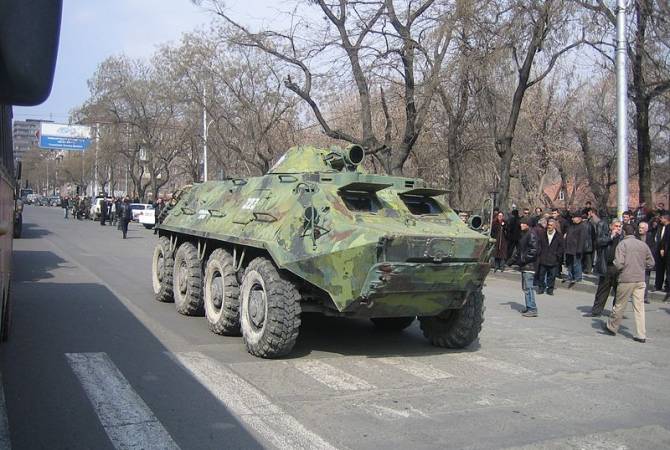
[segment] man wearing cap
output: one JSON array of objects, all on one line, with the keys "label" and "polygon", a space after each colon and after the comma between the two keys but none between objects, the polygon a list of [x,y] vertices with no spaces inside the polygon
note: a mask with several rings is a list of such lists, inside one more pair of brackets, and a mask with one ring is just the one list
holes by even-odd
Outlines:
[{"label": "man wearing cap", "polygon": [[614,265],[619,274],[619,279],[613,312],[608,321],[603,324],[603,329],[607,334],[615,335],[619,328],[630,297],[632,298],[636,331],[633,340],[642,343],[646,342],[645,314],[644,305],[645,277],[645,270],[651,270],[654,266],[654,259],[650,249],[645,243],[637,239],[635,235],[635,226],[630,223],[623,225],[624,238],[616,248]]},{"label": "man wearing cap", "polygon": [[511,265],[517,265],[521,272],[522,280],[522,291],[524,292],[525,304],[525,308],[522,312],[523,317],[536,317],[538,316],[533,283],[534,275],[534,265],[538,255],[538,240],[537,235],[529,230],[529,220],[526,216],[520,219],[520,225],[521,233],[519,242],[512,259],[513,261]]}]

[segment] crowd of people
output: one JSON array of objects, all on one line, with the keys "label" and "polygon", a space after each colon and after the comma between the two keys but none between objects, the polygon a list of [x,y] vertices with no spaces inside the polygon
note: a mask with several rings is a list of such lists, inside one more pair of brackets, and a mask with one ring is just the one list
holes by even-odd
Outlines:
[{"label": "crowd of people", "polygon": [[[61,206],[64,212],[64,219],[68,219],[69,215],[74,219],[87,219],[92,218],[91,215],[92,206],[99,202],[98,207],[94,208],[98,219],[101,226],[111,225],[116,226],[122,233],[123,240],[127,238],[128,228],[129,223],[133,220],[133,216],[131,204],[136,204],[140,203],[140,199],[136,197],[133,201],[129,196],[121,197],[109,197],[103,194],[98,197],[93,198],[86,196],[78,196],[72,197],[66,196],[61,198]],[[158,198],[153,204],[156,220],[158,220],[165,204],[162,198]]]},{"label": "crowd of people", "polygon": [[[508,214],[495,210],[490,234],[496,240],[493,258],[493,271],[503,271],[512,265],[522,272],[522,288],[525,300],[524,317],[538,317],[536,294],[554,295],[557,277],[570,287],[583,280],[583,273],[598,275],[598,286],[590,316],[595,317],[601,316],[610,293],[614,292],[613,312],[604,329],[609,334],[616,333],[629,299],[633,299],[637,329],[635,339],[641,342],[647,340],[644,325],[644,303],[648,303],[648,291],[665,291],[664,301],[670,301],[670,212],[660,203],[653,210],[642,203],[636,210],[623,212],[622,219],[606,220],[588,203],[583,209],[567,212],[555,208],[546,213],[540,208],[519,210],[515,208]],[[654,284],[649,283],[654,270]]]}]

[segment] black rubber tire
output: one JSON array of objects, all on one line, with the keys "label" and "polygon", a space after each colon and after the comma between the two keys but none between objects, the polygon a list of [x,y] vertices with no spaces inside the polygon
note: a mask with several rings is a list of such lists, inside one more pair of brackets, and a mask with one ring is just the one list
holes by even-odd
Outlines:
[{"label": "black rubber tire", "polygon": [[151,229],[155,226],[153,225],[147,224],[143,224],[143,226],[147,229]]},{"label": "black rubber tire", "polygon": [[[212,332],[222,335],[240,335],[240,327],[239,311],[240,299],[240,289],[232,257],[225,249],[215,249],[208,259],[205,269],[204,278],[204,308],[209,327]],[[222,289],[220,308],[214,302],[216,289]]]},{"label": "black rubber tire", "polygon": [[202,294],[203,288],[203,275],[201,262],[198,258],[197,250],[195,246],[189,242],[184,242],[179,247],[176,252],[174,259],[173,292],[176,311],[181,314],[191,316],[203,315],[204,311],[203,298]]},{"label": "black rubber tire", "polygon": [[152,283],[155,299],[160,302],[169,303],[174,302],[173,291],[174,255],[170,250],[170,242],[169,238],[164,236],[160,238],[154,250],[152,261]]},{"label": "black rubber tire", "polygon": [[420,325],[423,334],[430,342],[434,346],[457,349],[465,348],[471,344],[477,339],[482,327],[484,320],[484,294],[480,291],[476,291],[471,293],[465,305],[460,309],[453,309],[447,310],[437,316],[425,317],[419,317]]},{"label": "black rubber tire", "polygon": [[[277,270],[274,264],[268,258],[260,257],[251,261],[245,272],[240,292],[240,322],[242,333],[248,352],[253,355],[264,358],[276,358],[288,354],[294,346],[298,336],[301,322],[300,315],[300,295],[294,283]],[[260,326],[253,323],[249,306],[251,290],[256,292],[260,290],[265,293],[264,310],[264,319]]]},{"label": "black rubber tire", "polygon": [[370,318],[371,322],[380,330],[385,331],[401,331],[405,329],[411,325],[414,321],[416,317],[393,317],[389,318]]}]

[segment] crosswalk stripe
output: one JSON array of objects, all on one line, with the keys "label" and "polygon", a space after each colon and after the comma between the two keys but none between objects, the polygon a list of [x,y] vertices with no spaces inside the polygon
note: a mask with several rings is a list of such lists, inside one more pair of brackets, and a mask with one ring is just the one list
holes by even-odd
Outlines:
[{"label": "crosswalk stripe", "polygon": [[375,387],[364,380],[335,367],[320,360],[306,360],[304,361],[298,361],[294,363],[294,367],[305,374],[313,378],[317,381],[335,390],[344,391],[351,391],[372,389]]},{"label": "crosswalk stripe", "polygon": [[6,405],[5,401],[3,383],[2,376],[0,373],[0,449],[11,450],[11,443],[9,431],[8,419],[6,409]]},{"label": "crosswalk stripe", "polygon": [[485,357],[469,353],[462,353],[460,354],[456,354],[450,355],[451,358],[465,362],[470,362],[491,369],[513,375],[533,374],[533,371],[520,366],[495,359]]},{"label": "crosswalk stripe", "polygon": [[106,353],[66,353],[66,357],[73,371],[79,380],[101,423],[114,447],[118,449],[180,449],[169,434],[144,402],[134,390]]},{"label": "crosswalk stripe", "polygon": [[443,379],[452,378],[454,375],[435,368],[431,366],[407,357],[382,357],[374,360],[387,364],[421,379],[431,382]]},{"label": "crosswalk stripe", "polygon": [[307,429],[293,417],[286,413],[255,387],[223,365],[199,352],[182,352],[173,355],[180,364],[184,367],[209,391],[246,425],[264,438],[275,447],[279,449],[312,449],[335,450],[333,446],[316,434]]}]

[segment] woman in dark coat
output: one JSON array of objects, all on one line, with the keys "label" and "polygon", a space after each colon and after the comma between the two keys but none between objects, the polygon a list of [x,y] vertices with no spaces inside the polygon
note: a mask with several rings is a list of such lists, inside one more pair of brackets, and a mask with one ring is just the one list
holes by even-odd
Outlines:
[{"label": "woman in dark coat", "polygon": [[496,239],[494,254],[494,272],[498,270],[503,271],[506,258],[507,260],[508,240],[508,226],[503,212],[499,212],[494,220],[491,231],[491,237]]}]

